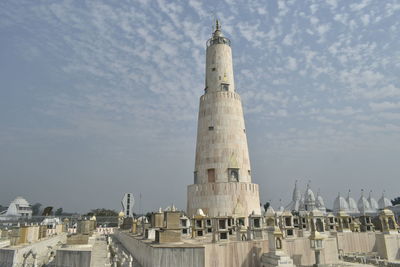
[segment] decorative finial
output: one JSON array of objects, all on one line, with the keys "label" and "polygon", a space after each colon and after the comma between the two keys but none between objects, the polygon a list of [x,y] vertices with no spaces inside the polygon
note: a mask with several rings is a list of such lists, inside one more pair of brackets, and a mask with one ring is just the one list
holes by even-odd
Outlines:
[{"label": "decorative finial", "polygon": [[216,19],[216,31],[220,30],[220,26],[219,21],[220,20]]}]

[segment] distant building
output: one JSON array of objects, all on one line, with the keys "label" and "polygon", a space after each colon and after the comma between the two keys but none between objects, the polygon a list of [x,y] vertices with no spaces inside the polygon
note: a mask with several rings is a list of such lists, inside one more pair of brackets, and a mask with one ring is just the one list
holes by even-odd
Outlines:
[{"label": "distant building", "polygon": [[125,193],[123,198],[121,202],[122,206],[122,212],[124,213],[126,217],[133,217],[133,210],[134,202],[134,198],[132,193]]},{"label": "distant building", "polygon": [[18,217],[31,218],[32,216],[32,210],[31,206],[27,200],[22,197],[18,197],[12,201],[9,206],[6,210],[0,213],[0,217],[2,218],[13,217]]}]

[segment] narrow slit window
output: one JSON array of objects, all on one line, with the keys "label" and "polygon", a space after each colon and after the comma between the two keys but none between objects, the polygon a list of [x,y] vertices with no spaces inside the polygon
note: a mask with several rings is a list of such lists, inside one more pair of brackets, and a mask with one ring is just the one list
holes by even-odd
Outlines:
[{"label": "narrow slit window", "polygon": [[214,126],[210,126],[208,127],[209,131],[213,131],[214,130]]}]

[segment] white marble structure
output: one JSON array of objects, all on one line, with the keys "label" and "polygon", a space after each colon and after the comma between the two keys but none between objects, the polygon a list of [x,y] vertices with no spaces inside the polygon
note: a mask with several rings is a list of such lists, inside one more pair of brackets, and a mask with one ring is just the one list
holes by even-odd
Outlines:
[{"label": "white marble structure", "polygon": [[125,193],[123,198],[121,202],[122,207],[122,211],[126,217],[133,217],[133,210],[134,202],[134,198],[132,193]]},{"label": "white marble structure", "polygon": [[246,217],[253,212],[260,215],[259,185],[251,183],[251,170],[247,142],[246,132],[241,101],[240,97],[235,88],[232,58],[232,52],[229,39],[223,36],[217,20],[215,32],[207,42],[206,61],[206,77],[205,92],[201,97],[198,118],[198,125],[195,166],[194,173],[194,183],[188,186],[188,193],[187,212],[190,218],[200,208],[209,216],[225,215],[239,217]]},{"label": "white marble structure", "polygon": [[0,221],[2,217],[4,219],[12,217],[16,217],[31,218],[32,216],[32,209],[28,201],[22,197],[19,196],[11,202],[7,210],[3,212],[0,216]]}]

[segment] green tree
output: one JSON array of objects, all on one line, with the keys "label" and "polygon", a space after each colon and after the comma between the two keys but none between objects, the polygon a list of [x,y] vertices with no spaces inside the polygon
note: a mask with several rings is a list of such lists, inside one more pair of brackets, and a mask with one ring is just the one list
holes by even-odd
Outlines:
[{"label": "green tree", "polygon": [[40,209],[42,205],[41,203],[36,203],[31,207],[32,209],[32,214],[33,216],[37,216],[40,215]]},{"label": "green tree", "polygon": [[57,216],[61,216],[63,213],[63,208],[59,207],[61,208],[59,208],[55,211],[55,215]]},{"label": "green tree", "polygon": [[269,207],[270,206],[270,202],[267,201],[263,206],[264,206],[264,210],[266,211]]},{"label": "green tree", "polygon": [[118,216],[118,212],[117,212],[114,210],[102,208],[97,208],[99,209],[93,209],[85,215],[88,216],[109,217],[113,216],[114,217]]},{"label": "green tree", "polygon": [[398,197],[394,198],[392,201],[391,199],[392,205],[395,205],[400,204],[400,197]]}]

